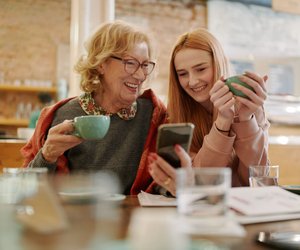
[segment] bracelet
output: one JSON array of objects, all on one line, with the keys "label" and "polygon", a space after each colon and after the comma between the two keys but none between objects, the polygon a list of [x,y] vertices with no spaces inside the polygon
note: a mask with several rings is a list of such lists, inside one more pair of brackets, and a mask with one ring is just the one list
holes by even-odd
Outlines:
[{"label": "bracelet", "polygon": [[229,130],[222,130],[218,128],[216,124],[215,125],[216,129],[220,132],[229,133],[231,131]]}]

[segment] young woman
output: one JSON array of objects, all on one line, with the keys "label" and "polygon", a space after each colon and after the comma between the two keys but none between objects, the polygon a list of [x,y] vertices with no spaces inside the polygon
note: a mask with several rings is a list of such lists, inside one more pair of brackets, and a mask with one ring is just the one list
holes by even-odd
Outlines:
[{"label": "young woman", "polygon": [[[248,185],[248,166],[252,164],[268,164],[268,132],[269,122],[266,120],[263,105],[267,95],[265,84],[268,76],[262,77],[252,72],[246,72],[238,78],[252,87],[254,91],[239,85],[233,84],[235,88],[246,94],[248,98],[234,96],[225,83],[225,79],[231,75],[228,63],[221,46],[215,37],[205,29],[201,28],[180,36],[173,50],[170,63],[170,72],[168,102],[169,123],[190,122],[195,123],[195,128],[190,155],[193,163],[188,163],[187,156],[179,146],[175,146],[175,151],[179,154],[182,160],[182,166],[187,167],[226,167],[232,168],[232,186]],[[176,170],[156,154],[150,154],[149,158],[150,164],[150,173],[156,182],[174,195],[176,188]]]}]

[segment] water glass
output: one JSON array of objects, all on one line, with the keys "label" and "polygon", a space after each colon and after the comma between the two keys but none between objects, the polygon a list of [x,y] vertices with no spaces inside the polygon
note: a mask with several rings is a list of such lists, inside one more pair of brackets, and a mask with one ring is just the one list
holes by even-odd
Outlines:
[{"label": "water glass", "polygon": [[249,183],[251,187],[255,187],[272,186],[278,186],[279,174],[279,166],[277,165],[265,166],[267,165],[251,165],[249,168]]},{"label": "water glass", "polygon": [[216,222],[221,221],[218,219],[226,217],[227,211],[227,199],[228,191],[231,186],[231,169],[227,168],[222,168],[202,167],[200,168],[194,168],[190,170],[183,168],[177,170],[177,188],[176,192],[177,198],[177,205],[179,214],[191,218],[197,218],[209,223],[213,220]]},{"label": "water glass", "polygon": [[3,168],[3,175],[0,176],[0,202],[7,204],[17,204],[23,199],[32,195],[37,192],[37,178],[36,174],[32,172],[27,169],[19,168]]}]

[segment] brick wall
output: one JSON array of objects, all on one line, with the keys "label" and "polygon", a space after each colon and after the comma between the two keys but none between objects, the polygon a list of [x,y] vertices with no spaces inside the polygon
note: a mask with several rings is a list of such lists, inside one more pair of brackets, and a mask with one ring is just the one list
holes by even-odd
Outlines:
[{"label": "brick wall", "polygon": [[36,1],[28,0],[0,0],[0,72],[4,73],[5,80],[8,81],[31,79],[40,80],[50,80],[54,83],[56,80],[56,54],[58,45],[62,43],[64,44],[69,43],[70,17],[70,12],[71,0],[40,0]]},{"label": "brick wall", "polygon": [[[25,81],[26,79],[43,80],[50,80],[56,85],[58,69],[57,68],[57,52],[62,45],[69,45],[70,25],[70,16],[71,0],[0,0],[0,74],[3,73],[6,83],[13,82],[17,80]],[[153,88],[159,95],[164,96],[167,90],[168,74],[168,63],[171,49],[178,35],[192,28],[206,26],[206,6],[203,4],[185,4],[178,1],[148,0],[115,0],[116,12],[116,18],[124,20],[143,27],[147,30],[151,31],[153,36],[157,43],[158,54],[156,71],[154,77],[149,83],[148,87]],[[7,102],[2,97],[2,101]]]},{"label": "brick wall", "polygon": [[[26,80],[45,81],[51,81],[55,86],[57,75],[57,52],[59,47],[63,44],[69,44],[70,28],[70,14],[71,0],[40,0],[36,1],[30,0],[0,0],[0,83],[8,84],[12,84],[17,81],[23,84]],[[8,92],[0,91],[0,119],[13,119],[28,118],[31,112],[38,107],[39,102],[36,94],[16,92]],[[0,125],[0,130],[6,130],[10,134],[14,134],[15,130],[11,127],[3,126]]]},{"label": "brick wall", "polygon": [[[43,81],[49,80],[55,85],[58,77],[68,78],[69,72],[60,72],[68,70],[68,63],[61,62],[61,48],[65,48],[62,56],[67,59],[66,52],[69,44],[70,26],[71,0],[0,0],[0,84],[5,83],[13,83],[16,79],[24,83],[26,79]],[[179,1],[147,0],[115,0],[116,12],[116,18],[141,26],[150,31],[157,43],[158,54],[156,70],[154,76],[146,87],[151,87],[164,99],[167,91],[168,79],[168,63],[171,49],[178,35],[192,28],[206,26],[206,7],[202,4],[184,4]],[[19,118],[18,111],[23,106],[33,109],[39,104],[36,95],[17,92],[4,92],[0,91],[0,118]]]}]

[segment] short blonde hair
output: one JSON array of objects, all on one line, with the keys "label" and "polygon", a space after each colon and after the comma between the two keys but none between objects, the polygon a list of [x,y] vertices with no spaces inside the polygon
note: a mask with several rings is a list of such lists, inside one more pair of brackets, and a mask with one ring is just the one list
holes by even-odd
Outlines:
[{"label": "short blonde hair", "polygon": [[109,57],[114,56],[122,56],[128,51],[132,50],[135,44],[139,43],[144,42],[148,45],[149,59],[154,57],[154,53],[151,40],[149,36],[144,32],[133,26],[126,23],[122,21],[117,21],[105,23],[99,27],[99,28],[91,37],[85,45],[85,47],[88,53],[86,56],[81,56],[81,57],[75,66],[75,71],[81,75],[81,89],[86,92],[91,92],[99,88],[101,84],[96,85],[92,83],[94,79],[98,76],[101,83],[101,78],[99,75],[98,69],[99,65],[105,62]]},{"label": "short blonde hair", "polygon": [[230,69],[228,61],[218,40],[207,30],[203,28],[199,28],[187,33],[181,35],[178,39],[173,49],[170,62],[169,88],[168,95],[168,111],[170,122],[191,122],[196,124],[192,144],[191,151],[198,152],[198,151],[202,145],[204,137],[210,130],[212,125],[212,119],[203,106],[186,93],[184,89],[180,85],[175,66],[174,60],[178,52],[186,48],[203,50],[208,52],[212,58],[214,76],[213,80],[214,82],[222,76],[228,77],[230,73]]}]

